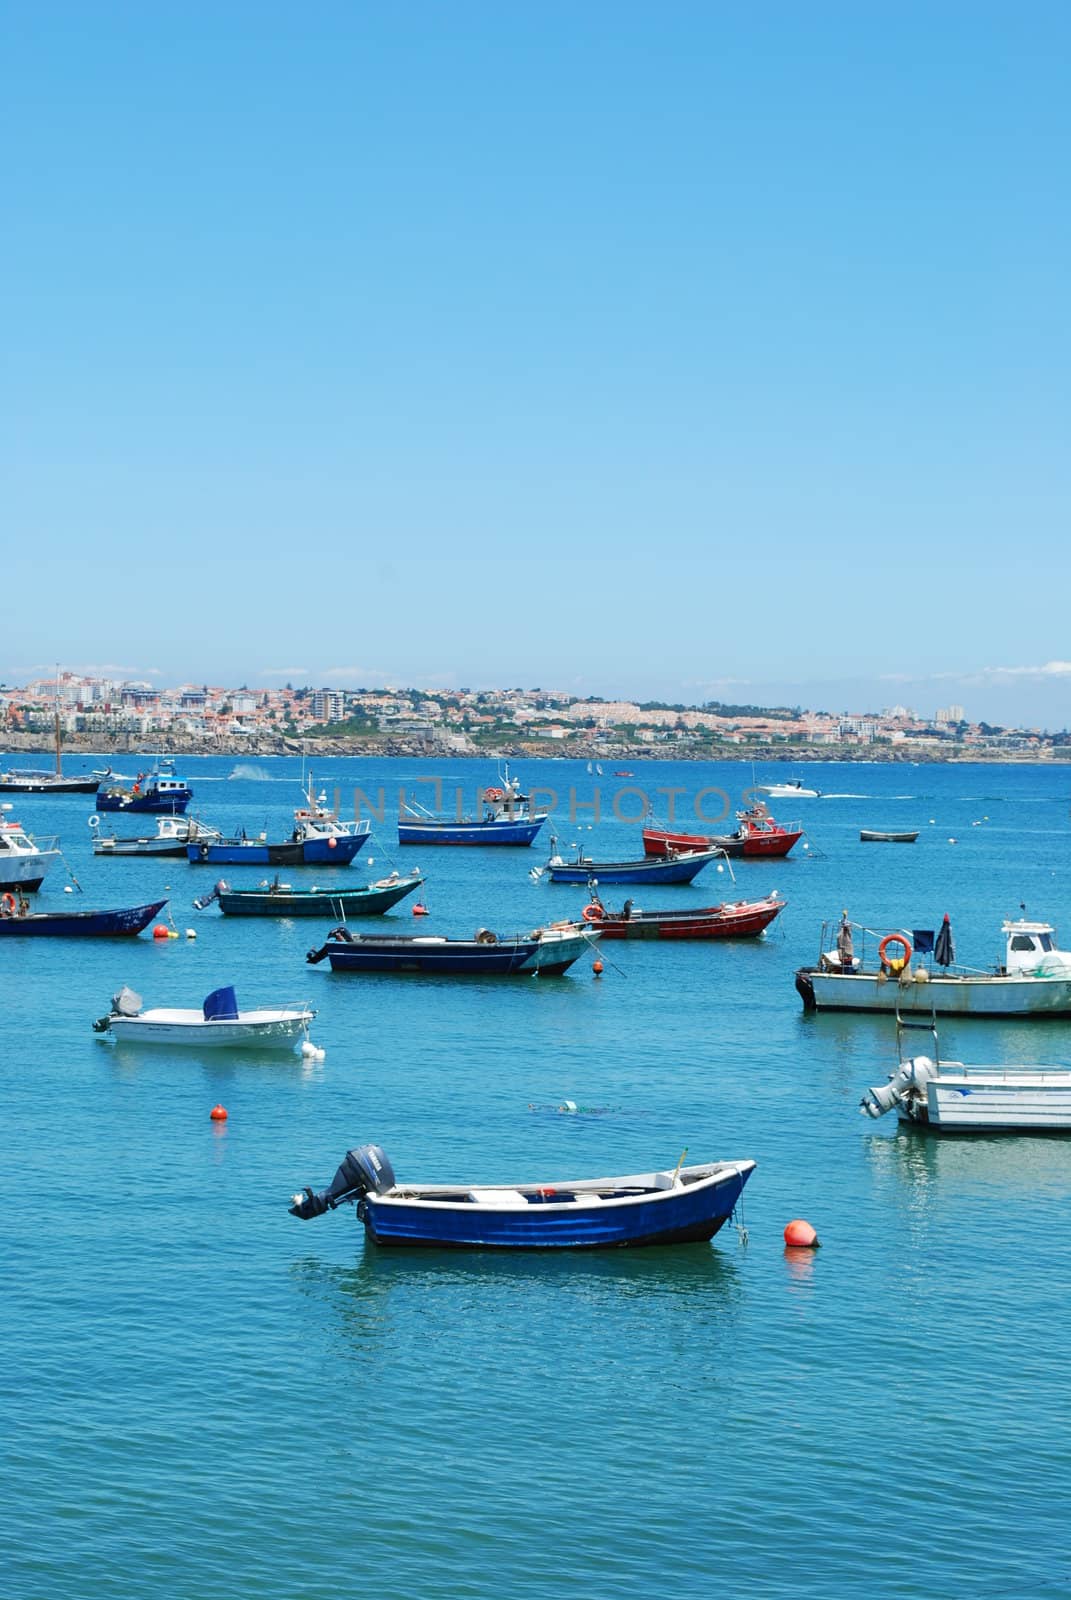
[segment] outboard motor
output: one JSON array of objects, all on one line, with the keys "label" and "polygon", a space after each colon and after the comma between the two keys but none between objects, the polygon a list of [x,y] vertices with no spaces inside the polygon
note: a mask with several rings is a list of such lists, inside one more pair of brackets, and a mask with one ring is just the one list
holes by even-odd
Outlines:
[{"label": "outboard motor", "polygon": [[112,1017],[116,1016],[133,1018],[140,1014],[143,1004],[142,997],[124,984],[112,998],[110,1014],[94,1021],[93,1030],[100,1033],[108,1032]]},{"label": "outboard motor", "polygon": [[294,1195],[289,1209],[291,1214],[303,1220],[308,1220],[344,1203],[356,1200],[368,1193],[385,1193],[395,1186],[395,1177],[391,1164],[382,1149],[375,1145],[364,1145],[348,1152],[331,1182],[325,1189],[315,1193],[310,1187]]},{"label": "outboard motor", "polygon": [[932,1058],[920,1056],[901,1063],[897,1071],[891,1075],[887,1084],[869,1089],[860,1101],[860,1112],[872,1118],[877,1119],[900,1104],[908,1105],[911,1100],[926,1101],[926,1084],[937,1075],[938,1069]]}]

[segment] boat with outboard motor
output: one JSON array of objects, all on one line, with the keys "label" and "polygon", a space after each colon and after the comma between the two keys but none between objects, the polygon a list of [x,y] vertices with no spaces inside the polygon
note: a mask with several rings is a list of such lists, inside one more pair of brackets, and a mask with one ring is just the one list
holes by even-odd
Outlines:
[{"label": "boat with outboard motor", "polygon": [[124,936],[140,934],[168,902],[164,899],[144,906],[114,910],[95,910],[76,912],[30,911],[23,901],[18,901],[14,912],[10,911],[6,900],[0,902],[0,936]]},{"label": "boat with outboard motor", "polygon": [[193,791],[182,777],[176,776],[173,762],[167,758],[160,758],[150,772],[139,772],[130,787],[113,783],[97,792],[96,807],[97,812],[168,813],[175,815],[184,813],[193,795]]},{"label": "boat with outboard motor", "polygon": [[1006,946],[1004,963],[988,969],[968,968],[954,962],[948,917],[936,937],[932,930],[891,930],[883,934],[849,921],[845,913],[839,923],[823,923],[818,962],[798,970],[794,980],[806,1010],[896,1011],[1008,1017],[1071,1015],[1071,954],[1058,949],[1052,924],[1022,918],[1001,923]]},{"label": "boat with outboard motor", "polygon": [[415,800],[403,801],[398,821],[398,840],[402,845],[499,845],[530,846],[550,813],[532,811],[530,797],[522,792],[520,780],[510,777],[508,765],[503,770],[500,784],[484,789],[480,799],[482,810],[480,816],[448,816],[427,811]]},{"label": "boat with outboard motor", "polygon": [[760,935],[784,909],[785,903],[776,891],[761,899],[703,907],[646,911],[627,900],[618,912],[606,908],[594,887],[590,902],[584,909],[582,917],[606,939],[657,940],[702,940],[753,937]]},{"label": "boat with outboard motor", "polygon": [[502,936],[481,927],[470,940],[444,936],[410,936],[355,933],[345,926],[334,928],[321,948],[309,950],[306,960],[313,965],[327,958],[333,971],[355,971],[457,976],[462,975],[499,976],[520,974],[561,975],[592,945],[599,933],[582,923],[563,921],[522,935]]},{"label": "boat with outboard motor", "polygon": [[801,779],[790,782],[767,784],[753,784],[753,791],[761,792],[774,799],[784,799],[821,798],[821,790],[805,787]]},{"label": "boat with outboard motor", "polygon": [[641,1247],[710,1241],[731,1217],[756,1163],[752,1159],[683,1166],[683,1155],[676,1168],[616,1177],[491,1185],[398,1183],[383,1149],[367,1144],[347,1153],[330,1185],[318,1193],[308,1187],[292,1197],[289,1213],[305,1221],[345,1204],[355,1204],[369,1240],[378,1245],[530,1249],[579,1249]]},{"label": "boat with outboard motor", "polygon": [[803,835],[802,823],[783,825],[775,821],[764,804],[760,802],[737,813],[739,826],[735,833],[722,836],[709,836],[648,827],[643,828],[644,851],[649,856],[664,856],[669,850],[690,851],[718,848],[731,858],[784,858]]},{"label": "boat with outboard motor", "polygon": [[298,1041],[306,1038],[316,1012],[307,1006],[267,1007],[239,1010],[233,985],[220,988],[208,995],[200,1008],[143,1008],[141,996],[125,986],[113,997],[109,1013],[93,1022],[94,1032],[109,1035],[119,1043],[182,1045],[217,1048],[222,1047],[293,1048]]},{"label": "boat with outboard motor", "polygon": [[[895,1109],[900,1121],[950,1132],[1071,1132],[1071,1069],[1044,1065],[972,1066],[940,1059],[935,1017],[927,1023],[907,1020],[897,1013],[898,1065],[885,1084],[867,1090],[860,1103],[860,1113],[876,1119]],[[928,1031],[932,1037],[932,1053],[904,1058],[903,1037],[908,1029]]]},{"label": "boat with outboard motor", "polygon": [[346,822],[316,798],[313,780],[310,775],[305,796],[306,804],[294,810],[294,827],[288,840],[269,841],[265,832],[250,838],[244,830],[232,838],[192,839],[186,849],[187,859],[193,864],[290,866],[314,864],[339,866],[349,864],[371,839],[371,823],[368,819]]},{"label": "boat with outboard motor", "polygon": [[188,844],[193,841],[213,842],[222,838],[222,833],[202,822],[180,815],[162,815],[157,818],[156,833],[152,835],[132,836],[117,836],[113,834],[104,834],[99,831],[99,818],[94,814],[87,820],[93,833],[93,854],[101,856],[124,856],[186,857]]},{"label": "boat with outboard motor", "polygon": [[20,823],[0,819],[0,893],[5,893],[10,901],[12,891],[35,892],[40,886],[46,874],[62,857],[55,837],[39,841],[25,831]]},{"label": "boat with outboard motor", "polygon": [[[689,883],[711,862],[719,858],[725,859],[725,851],[720,847],[681,852],[667,850],[665,854],[626,861],[597,861],[583,855],[578,844],[575,858],[569,862],[554,852],[544,867],[535,869],[529,875],[536,881],[545,875],[554,883],[587,883],[593,879],[599,882],[616,884],[643,883]],[[552,850],[557,843],[552,839]]]},{"label": "boat with outboard motor", "polygon": [[383,914],[426,881],[418,870],[404,876],[395,871],[387,877],[365,886],[338,888],[315,886],[301,890],[278,880],[248,888],[233,889],[221,880],[207,896],[201,897],[194,902],[197,909],[204,909],[216,900],[225,915],[291,917],[319,917],[325,920]]}]

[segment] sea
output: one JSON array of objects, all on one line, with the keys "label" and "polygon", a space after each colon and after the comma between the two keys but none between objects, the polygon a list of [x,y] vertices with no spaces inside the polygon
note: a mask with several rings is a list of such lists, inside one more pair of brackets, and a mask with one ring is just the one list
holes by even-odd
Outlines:
[{"label": "sea", "polygon": [[[523,761],[517,773],[554,811],[532,849],[399,849],[395,825],[399,793],[465,812],[500,774],[495,762],[323,758],[314,782],[346,815],[378,809],[367,853],[348,869],[285,868],[284,882],[365,882],[417,864],[427,875],[424,920],[404,900],[380,926],[425,934],[521,931],[581,911],[587,890],[532,878],[551,846],[606,859],[640,855],[640,810],[718,830],[758,783],[799,776],[822,795],[771,806],[807,832],[788,860],[708,867],[692,886],[631,891],[639,905],[701,905],[779,890],[787,908],[761,940],[602,946],[603,974],[586,958],[562,978],[450,979],[335,974],[304,959],[328,930],[320,922],[226,918],[191,904],[221,873],[177,859],[95,859],[87,797],[26,797],[11,814],[38,836],[60,835],[66,866],[46,879],[39,908],[128,906],[164,897],[179,939],[3,940],[3,1151],[0,1592],[7,1600],[332,1600],[351,1592],[452,1600],[622,1600],[683,1593],[818,1597],[1049,1596],[1071,1592],[1067,1527],[1071,1142],[1055,1137],[943,1137],[860,1116],[859,1097],[897,1062],[891,1019],[804,1014],[792,976],[817,956],[823,921],[936,930],[948,912],[959,959],[981,967],[1002,958],[1001,920],[1028,912],[1071,938],[1071,769],[1036,765],[638,763],[628,778],[570,761]],[[293,1191],[327,1183],[349,1147],[380,1143],[402,1181],[549,1182],[725,1158],[757,1161],[736,1219],[709,1245],[578,1255],[377,1251],[347,1206],[305,1224],[287,1214]],[[324,1059],[115,1045],[91,1029],[124,983],[150,1004],[193,1005],[229,982],[243,1005],[309,1001]],[[225,829],[285,835],[301,796],[301,760],[189,758],[193,813]],[[941,1054],[974,1063],[1071,1063],[1071,1022],[943,1021]],[[915,846],[860,844],[859,828],[920,829]],[[782,1230],[798,1217],[818,1230],[818,1250],[786,1250]],[[267,869],[223,869],[232,885],[260,881]],[[117,818],[120,832],[152,831],[152,819]]]}]

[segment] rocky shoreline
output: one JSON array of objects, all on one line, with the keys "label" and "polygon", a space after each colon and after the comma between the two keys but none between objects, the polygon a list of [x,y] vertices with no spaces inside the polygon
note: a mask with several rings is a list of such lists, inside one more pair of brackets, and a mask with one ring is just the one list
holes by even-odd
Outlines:
[{"label": "rocky shoreline", "polygon": [[[939,752],[925,745],[826,745],[819,748],[777,745],[724,746],[713,744],[640,748],[619,744],[602,744],[587,750],[556,751],[541,740],[458,749],[456,743],[434,738],[402,738],[382,735],[342,738],[317,737],[304,740],[276,734],[224,740],[177,733],[152,740],[130,734],[105,741],[86,733],[64,737],[64,755],[103,758],[147,753],[156,745],[164,745],[169,756],[221,756],[241,759],[303,755],[313,763],[323,757],[400,757],[441,760],[461,759],[567,761],[597,760],[631,767],[654,761],[706,762],[719,761],[779,763],[797,766],[835,762],[909,764],[943,764],[959,762],[1038,764],[1059,759],[1052,747],[1012,750],[951,744]],[[40,765],[51,765],[54,746],[48,735],[8,730],[1,745],[8,755],[41,757]]]}]

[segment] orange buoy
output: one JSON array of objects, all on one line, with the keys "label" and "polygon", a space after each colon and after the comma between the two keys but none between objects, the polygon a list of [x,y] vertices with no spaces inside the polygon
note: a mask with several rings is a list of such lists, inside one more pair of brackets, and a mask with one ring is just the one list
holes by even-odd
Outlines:
[{"label": "orange buoy", "polygon": [[412,916],[424,916],[429,915],[428,908],[422,903],[418,902],[412,906]]},{"label": "orange buoy", "polygon": [[220,1104],[216,1104],[212,1109],[210,1113],[210,1119],[216,1122],[221,1122],[227,1120],[228,1114],[226,1108]]},{"label": "orange buoy", "polygon": [[601,976],[604,969],[601,959],[596,958],[592,967],[593,974],[597,977]]},{"label": "orange buoy", "polygon": [[154,927],[152,933],[153,940],[166,940],[169,936],[169,930],[166,925],[157,923]]},{"label": "orange buoy", "polygon": [[807,1221],[800,1219],[794,1219],[787,1224],[784,1230],[784,1238],[786,1246],[797,1248],[819,1248],[819,1242],[815,1229]]}]

